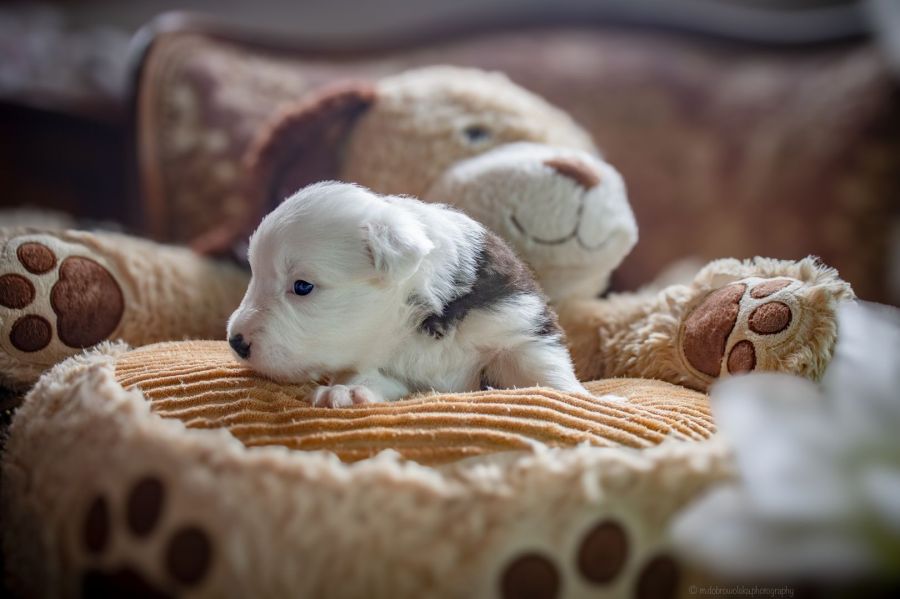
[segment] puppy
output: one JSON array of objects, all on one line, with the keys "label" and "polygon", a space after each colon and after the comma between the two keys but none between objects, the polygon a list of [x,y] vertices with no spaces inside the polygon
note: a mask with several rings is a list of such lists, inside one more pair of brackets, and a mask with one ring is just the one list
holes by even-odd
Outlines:
[{"label": "puppy", "polygon": [[281,382],[297,382],[329,375],[334,384],[317,388],[313,405],[331,407],[394,400],[418,391],[465,392],[489,387],[502,388],[542,386],[570,392],[589,394],[577,379],[556,318],[525,266],[502,240],[466,215],[442,205],[428,204],[407,197],[381,196],[356,185],[328,182],[305,187],[266,216],[250,239],[248,256],[253,275],[244,299],[228,323],[228,340],[237,357],[261,373]]}]

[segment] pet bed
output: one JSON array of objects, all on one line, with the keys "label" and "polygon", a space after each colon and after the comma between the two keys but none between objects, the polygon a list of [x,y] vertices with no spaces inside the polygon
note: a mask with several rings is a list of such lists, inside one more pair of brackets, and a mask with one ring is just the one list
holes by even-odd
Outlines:
[{"label": "pet bed", "polygon": [[667,550],[666,523],[672,514],[711,484],[730,475],[724,450],[710,438],[713,428],[706,395],[663,382],[618,378],[587,384],[597,400],[535,388],[413,398],[395,403],[334,410],[311,408],[304,399],[312,387],[281,385],[259,378],[233,361],[222,342],[172,342],[130,350],[122,344],[107,344],[59,364],[39,381],[15,416],[4,459],[2,501],[6,551],[15,589],[29,596],[125,596],[492,597],[671,596],[676,590],[681,571]]}]

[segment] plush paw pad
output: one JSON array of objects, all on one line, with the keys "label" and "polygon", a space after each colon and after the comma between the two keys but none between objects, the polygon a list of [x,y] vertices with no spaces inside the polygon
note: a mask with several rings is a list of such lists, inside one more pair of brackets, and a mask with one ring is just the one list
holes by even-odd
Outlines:
[{"label": "plush paw pad", "polygon": [[776,363],[779,350],[794,334],[798,311],[797,292],[803,283],[793,278],[779,277],[770,279],[751,278],[727,285],[708,294],[688,315],[682,323],[679,345],[683,359],[694,372],[706,377],[716,378],[726,374],[734,374],[769,368]]},{"label": "plush paw pad", "polygon": [[[633,541],[622,524],[612,519],[605,519],[593,524],[583,533],[574,556],[574,568],[567,568],[563,562],[568,556],[552,556],[545,552],[537,551],[523,552],[507,562],[500,573],[498,584],[499,594],[502,599],[516,599],[521,598],[550,599],[566,595],[564,588],[578,586],[593,593],[614,589],[632,588],[627,595],[642,599],[675,597],[681,575],[677,563],[666,554],[654,553],[647,557],[641,556],[631,545]],[[576,575],[577,581],[565,578]]]},{"label": "plush paw pad", "polygon": [[57,260],[55,255],[51,249],[40,243],[30,242],[20,244],[16,252],[18,258],[22,265],[32,274],[43,274],[49,272],[56,264]]},{"label": "plush paw pad", "polygon": [[60,339],[66,346],[78,348],[91,346],[107,338],[116,328],[124,310],[124,304],[120,288],[107,269],[91,259],[73,256],[65,259],[59,267],[59,279],[51,289],[50,302],[57,317],[57,331]]},{"label": "plush paw pad", "polygon": [[0,325],[3,335],[0,345],[11,352],[32,353],[47,349],[53,354],[47,361],[51,362],[83,348],[92,346],[110,337],[119,325],[125,309],[123,293],[117,281],[106,267],[96,260],[81,254],[90,253],[85,247],[45,235],[29,238],[16,238],[8,241],[0,261]]},{"label": "plush paw pad", "polygon": [[[85,569],[81,578],[82,595],[86,597],[122,596],[156,598],[173,597],[190,588],[196,588],[205,580],[211,569],[213,557],[213,546],[209,535],[199,526],[188,524],[166,527],[162,526],[167,505],[165,487],[161,480],[153,476],[145,476],[130,487],[122,512],[117,514],[105,496],[101,494],[93,498],[83,518],[80,539],[81,546],[94,565]],[[152,582],[151,577],[136,564],[147,559],[161,559],[160,567],[152,570],[162,572],[165,580]],[[123,549],[134,551],[130,556],[134,561],[122,560]]]}]

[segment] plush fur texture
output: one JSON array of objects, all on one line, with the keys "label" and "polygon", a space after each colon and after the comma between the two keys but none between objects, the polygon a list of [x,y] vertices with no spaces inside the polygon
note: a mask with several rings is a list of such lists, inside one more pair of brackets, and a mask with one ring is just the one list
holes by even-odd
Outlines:
[{"label": "plush fur texture", "polygon": [[[775,370],[817,377],[826,366],[835,337],[834,305],[853,294],[834,272],[809,260],[793,262],[764,260],[715,262],[695,284],[670,286],[654,294],[617,295],[605,300],[594,299],[636,240],[637,233],[621,179],[612,166],[599,158],[589,136],[564,114],[501,75],[451,67],[433,67],[406,72],[368,85],[350,85],[323,91],[278,116],[260,136],[247,158],[251,173],[245,192],[257,208],[203,241],[206,249],[227,246],[257,224],[258,215],[268,203],[283,200],[273,178],[291,184],[327,174],[367,184],[379,192],[423,193],[426,199],[462,208],[510,244],[529,265],[556,308],[569,337],[582,380],[607,376],[654,377],[704,390],[719,377],[749,370]],[[109,237],[113,242],[59,250],[61,262],[70,254],[88,259],[66,269],[68,303],[57,302],[57,310],[86,316],[59,329],[52,303],[58,266],[43,274],[28,273],[9,242],[0,266],[0,302],[15,306],[28,297],[39,310],[1,307],[0,374],[6,381],[29,383],[44,369],[94,340],[121,337],[135,344],[187,336],[221,337],[220,318],[234,309],[247,279],[241,273],[187,253],[122,237]],[[450,319],[430,320],[424,328],[438,334]],[[100,311],[85,309],[102,296],[110,299]],[[769,297],[755,297],[772,285],[781,286]],[[310,161],[318,147],[324,155]],[[12,329],[23,315],[32,317]]]},{"label": "plush fur texture", "polygon": [[342,180],[354,181],[383,193],[423,196],[430,186],[454,164],[508,143],[527,141],[596,153],[595,146],[589,135],[565,113],[534,94],[513,83],[502,73],[447,66],[437,66],[412,70],[379,80],[376,87],[377,98],[368,111],[359,117],[348,137],[340,174]]},{"label": "plush fur texture", "polygon": [[425,195],[429,200],[454,205],[496,232],[513,246],[519,255],[526,257],[544,291],[556,302],[572,297],[591,298],[607,287],[609,276],[636,244],[638,236],[637,225],[626,195],[624,181],[613,167],[590,152],[525,142],[504,145],[473,158],[459,162],[447,170]]},{"label": "plush fur texture", "polygon": [[[191,396],[203,403],[210,384],[224,394],[243,378],[216,379],[214,371],[193,372],[183,366],[176,382],[166,357],[173,345],[158,354],[164,381],[149,376],[157,359],[149,352],[129,358],[122,346],[105,346],[56,366],[31,392],[13,423],[3,462],[0,504],[7,571],[14,590],[25,596],[51,597],[148,595],[151,590],[171,596],[212,597],[514,597],[537,580],[566,597],[595,597],[600,587],[617,596],[631,596],[638,587],[678,583],[679,567],[669,550],[665,526],[679,509],[732,472],[721,444],[666,442],[640,451],[619,447],[542,448],[539,443],[528,453],[498,453],[437,468],[406,461],[391,451],[352,465],[326,452],[299,452],[276,446],[248,448],[220,427],[224,414],[215,417],[216,405],[230,407],[236,417],[254,405],[215,401],[175,413],[176,403]],[[645,403],[648,419],[639,417],[627,402],[607,434],[660,425],[668,400],[665,394]],[[145,375],[129,378],[135,386],[124,390],[114,372],[124,359],[130,371],[142,364]],[[381,404],[385,435],[401,404]],[[421,421],[420,402],[406,402],[406,422]],[[429,444],[430,433],[425,423],[412,444]],[[186,365],[194,364],[198,346],[186,343]],[[334,421],[364,408],[324,412]],[[348,433],[333,438],[347,449],[356,437]],[[563,418],[549,403],[532,410]],[[682,406],[670,410],[671,417],[687,424]],[[263,430],[267,425],[246,423],[233,430]],[[597,403],[597,412],[615,416],[612,407]],[[286,421],[298,415],[271,413],[269,417]],[[437,403],[452,416],[454,403]],[[212,431],[201,418],[213,413]]]},{"label": "plush fur texture", "polygon": [[309,181],[311,169],[322,177],[321,163],[335,167],[327,177],[358,183],[383,194],[405,194],[458,207],[509,242],[533,270],[548,296],[555,301],[570,297],[592,297],[604,290],[610,274],[637,241],[637,231],[622,180],[613,167],[600,158],[589,135],[563,112],[499,74],[472,69],[442,66],[417,69],[382,79],[376,85],[348,84],[315,95],[275,118],[246,153],[248,208],[240,223],[227,225],[202,239],[203,249],[216,249],[215,241],[239,240],[250,232],[266,209],[271,209],[294,190],[285,188],[284,181]]},{"label": "plush fur texture", "polygon": [[[484,386],[507,388],[538,385],[569,392],[588,394],[575,377],[556,318],[525,266],[500,239],[460,212],[403,196],[380,196],[358,186],[339,183],[321,183],[304,188],[267,216],[251,238],[249,256],[253,274],[246,296],[229,322],[229,339],[238,356],[254,368],[278,380],[299,382],[331,375],[332,383],[319,389],[314,403],[331,407],[398,399],[411,393],[432,390],[447,392],[475,391]],[[293,288],[298,280],[313,285],[308,295],[298,295]]]},{"label": "plush fur texture", "polygon": [[[729,371],[728,362],[736,346],[753,348],[754,361],[751,369],[787,372],[817,380],[821,377],[830,360],[837,334],[835,314],[838,303],[854,299],[854,295],[849,285],[838,277],[836,271],[811,258],[795,261],[757,258],[743,261],[728,259],[714,261],[698,273],[690,285],[672,285],[656,293],[614,295],[604,300],[571,302],[560,307],[561,324],[567,332],[578,375],[584,380],[606,377],[642,375],[705,390],[719,377],[737,373]],[[692,363],[686,327],[696,313],[694,320],[700,322],[699,344],[717,356],[714,374],[702,372]],[[770,332],[757,332],[752,329],[753,315],[767,312],[763,306],[774,306],[787,311],[787,322]],[[723,290],[734,289],[736,297],[730,310],[718,310],[706,300]]]},{"label": "plush fur texture", "polygon": [[[0,385],[25,386],[34,382],[43,371],[65,358],[107,339],[121,339],[137,346],[169,339],[220,337],[229,314],[239,302],[249,278],[241,269],[201,257],[185,249],[161,245],[121,234],[68,231],[45,232],[33,229],[1,229],[0,234]],[[3,297],[16,292],[21,301],[5,301]]]},{"label": "plush fur texture", "polygon": [[[380,192],[424,194],[422,198],[457,206],[504,238],[533,270],[547,295],[554,301],[570,340],[581,380],[612,376],[654,377],[704,390],[719,377],[755,370],[777,370],[817,378],[827,365],[835,338],[835,305],[854,294],[835,272],[809,259],[798,262],[766,260],[713,262],[691,285],[673,285],[655,293],[621,294],[605,300],[595,299],[606,287],[611,274],[637,241],[637,230],[620,175],[597,152],[587,134],[561,112],[497,73],[451,67],[429,67],[410,71],[378,81],[364,111],[354,112],[350,124],[344,111],[316,111],[324,119],[343,123],[344,142],[337,173],[343,180],[360,182]],[[274,133],[272,128],[251,152],[251,158],[285,143],[284,136],[303,138],[303,131]],[[249,197],[255,203],[273,202],[268,188],[248,189]],[[304,163],[281,155],[283,168],[304,170]],[[300,120],[309,107],[299,106],[296,113],[278,118]]]},{"label": "plush fur texture", "polygon": [[[299,401],[312,385],[277,385],[225,359],[225,344],[177,343],[127,354],[123,345],[102,345],[54,367],[38,382],[15,417],[3,459],[0,507],[7,572],[23,596],[240,596],[421,597],[516,596],[540,590],[550,596],[656,596],[673,593],[679,577],[663,531],[674,512],[731,472],[721,443],[660,443],[664,438],[699,439],[712,432],[705,400],[684,388],[705,389],[718,378],[750,370],[777,370],[818,378],[828,362],[836,334],[835,305],[853,295],[834,271],[814,261],[716,260],[689,283],[650,293],[592,299],[634,240],[634,226],[615,172],[596,156],[591,141],[567,116],[501,77],[476,71],[441,68],[411,72],[379,82],[371,99],[344,89],[341,102],[318,98],[315,119],[286,115],[296,127],[273,128],[254,148],[293,148],[276,137],[314,125],[335,154],[313,162],[317,173],[340,166],[340,175],[386,192],[449,194],[445,201],[486,207],[482,215],[539,270],[538,278],[555,295],[580,379],[631,376],[667,380],[683,387],[631,380],[632,389],[659,389],[660,396],[639,399],[614,379],[587,383],[592,392],[622,395],[626,402],[593,401],[545,389],[454,395],[325,411]],[[6,232],[0,263],[0,370],[7,381],[29,382],[48,366],[79,349],[63,342],[100,336],[123,337],[135,344],[187,335],[221,336],[224,318],[237,305],[247,276],[185,252],[119,236]],[[410,299],[423,309],[422,332],[444,338],[473,317],[471,307],[435,290]],[[416,259],[393,260],[398,241],[389,228],[366,230],[375,245],[370,273],[416,272]],[[536,142],[547,146],[513,161],[506,152],[513,142]],[[304,162],[285,161],[283,176],[282,181],[302,181]],[[208,238],[207,248],[233,240],[241,226]],[[604,244],[596,256],[581,250],[583,241]],[[545,233],[570,237],[551,249],[534,240],[559,240]],[[505,182],[494,192],[478,181],[494,177]],[[78,316],[60,329],[57,311]],[[309,338],[301,349],[316,353],[320,339]],[[406,461],[385,446],[439,468]],[[298,138],[306,145],[320,143],[315,135]],[[429,304],[449,308],[427,316]]]}]

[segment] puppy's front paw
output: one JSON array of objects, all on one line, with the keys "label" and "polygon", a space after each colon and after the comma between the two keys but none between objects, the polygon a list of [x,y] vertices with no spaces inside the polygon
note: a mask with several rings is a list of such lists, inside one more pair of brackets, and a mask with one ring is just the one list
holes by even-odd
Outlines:
[{"label": "puppy's front paw", "polygon": [[374,403],[379,401],[377,395],[370,389],[364,386],[358,385],[349,385],[322,386],[318,387],[314,395],[313,402],[313,406],[317,407],[336,408],[347,407],[356,404]]}]

